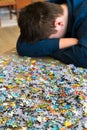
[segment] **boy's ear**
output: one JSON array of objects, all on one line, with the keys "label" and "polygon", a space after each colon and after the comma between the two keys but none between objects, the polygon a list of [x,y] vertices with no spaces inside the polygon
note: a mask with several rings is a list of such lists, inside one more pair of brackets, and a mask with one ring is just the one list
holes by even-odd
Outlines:
[{"label": "boy's ear", "polygon": [[60,27],[64,26],[64,23],[62,17],[57,17],[54,22],[54,27],[56,27],[60,26]]}]

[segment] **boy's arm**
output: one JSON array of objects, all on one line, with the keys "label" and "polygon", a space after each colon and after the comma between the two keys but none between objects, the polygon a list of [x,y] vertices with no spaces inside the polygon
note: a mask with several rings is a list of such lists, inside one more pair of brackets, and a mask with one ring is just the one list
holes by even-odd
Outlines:
[{"label": "boy's arm", "polygon": [[78,39],[74,38],[60,38],[59,43],[59,49],[61,49],[73,46],[73,45],[77,45],[78,43]]},{"label": "boy's arm", "polygon": [[23,56],[38,57],[42,57],[47,56],[53,53],[57,50],[59,49],[59,38],[46,39],[33,43],[29,43],[25,41],[22,41],[21,37],[20,35],[17,41],[16,48],[19,55]]},{"label": "boy's arm", "polygon": [[75,41],[78,41],[74,39],[73,41],[72,38],[66,39],[68,38],[60,38],[62,39],[57,38],[47,39],[39,41],[35,43],[31,43],[31,44],[27,42],[23,42],[21,39],[21,37],[19,37],[17,41],[17,43],[16,48],[19,55],[23,56],[38,57],[46,56],[50,55],[56,51],[58,51],[58,50],[63,48],[72,46],[73,45],[77,44],[78,43]]}]

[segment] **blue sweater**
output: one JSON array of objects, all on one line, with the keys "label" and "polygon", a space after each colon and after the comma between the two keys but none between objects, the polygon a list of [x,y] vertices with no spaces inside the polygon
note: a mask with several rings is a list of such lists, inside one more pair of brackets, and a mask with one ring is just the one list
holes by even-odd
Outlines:
[{"label": "blue sweater", "polygon": [[[69,14],[68,23],[68,27],[66,35],[66,37],[78,38],[79,39],[79,43],[78,46],[83,46],[84,49],[83,50],[86,56],[87,56],[87,0],[66,0],[67,3],[69,8]],[[57,51],[58,51],[59,47],[59,40],[58,38],[50,39],[45,39],[41,41],[37,42],[33,44],[28,43],[26,42],[22,42],[20,35],[17,41],[17,50],[18,54],[22,56],[39,57],[51,55],[51,57],[53,53]],[[65,2],[65,0],[49,0],[49,2],[51,2],[61,4]],[[79,55],[78,52],[76,52],[74,53],[78,53],[74,55]],[[74,52],[74,50],[72,51]]]}]

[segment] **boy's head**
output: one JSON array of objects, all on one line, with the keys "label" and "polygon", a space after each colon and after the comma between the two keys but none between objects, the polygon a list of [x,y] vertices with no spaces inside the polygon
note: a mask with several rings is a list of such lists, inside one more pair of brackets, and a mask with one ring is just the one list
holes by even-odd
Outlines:
[{"label": "boy's head", "polygon": [[67,19],[66,21],[67,18],[64,18],[67,16],[64,16],[64,10],[62,6],[57,4],[46,2],[35,2],[37,3],[33,3],[27,6],[20,11],[18,20],[18,24],[20,28],[21,38],[24,41],[31,42],[35,42],[49,37],[50,38],[56,38],[63,37],[66,31],[67,25],[67,21],[66,23]]}]

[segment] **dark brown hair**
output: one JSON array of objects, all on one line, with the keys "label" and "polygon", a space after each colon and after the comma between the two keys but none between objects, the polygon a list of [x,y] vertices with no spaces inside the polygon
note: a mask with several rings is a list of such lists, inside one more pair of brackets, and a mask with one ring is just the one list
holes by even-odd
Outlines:
[{"label": "dark brown hair", "polygon": [[21,39],[24,41],[28,41],[26,42],[32,43],[49,37],[51,33],[52,34],[56,32],[56,30],[54,28],[54,24],[53,24],[56,18],[63,14],[63,10],[60,5],[48,2],[35,2],[37,3],[33,3],[27,6],[20,11],[18,21],[19,29],[20,27]]}]

